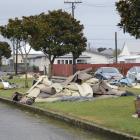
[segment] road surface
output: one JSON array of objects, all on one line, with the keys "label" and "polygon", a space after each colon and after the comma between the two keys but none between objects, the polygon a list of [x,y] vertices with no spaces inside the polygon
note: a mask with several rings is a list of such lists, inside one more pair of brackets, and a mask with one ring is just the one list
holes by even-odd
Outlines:
[{"label": "road surface", "polygon": [[64,123],[57,121],[44,117],[40,116],[36,114],[30,113],[24,110],[24,111],[8,105],[1,103],[0,104],[0,139],[3,140],[110,140],[107,138],[105,138],[98,135],[93,135],[93,134],[89,132],[85,132],[84,130],[77,129],[79,128],[72,127]]}]

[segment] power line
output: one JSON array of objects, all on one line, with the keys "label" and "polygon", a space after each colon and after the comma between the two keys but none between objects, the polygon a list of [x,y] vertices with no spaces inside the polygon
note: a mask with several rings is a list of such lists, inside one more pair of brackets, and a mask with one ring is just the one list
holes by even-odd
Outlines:
[{"label": "power line", "polygon": [[67,10],[71,9],[71,7],[70,7],[66,8],[64,9]]},{"label": "power line", "polygon": [[109,5],[97,4],[84,4],[84,6],[91,7],[103,8],[114,7],[114,5]]},{"label": "power line", "polygon": [[113,25],[109,24],[111,25],[107,24],[109,25],[106,24],[106,25],[101,24],[103,25],[99,24],[83,24],[86,26],[100,26],[98,27],[103,26],[110,26],[108,27],[113,26],[118,26],[116,25],[111,24]]},{"label": "power line", "polygon": [[[113,40],[114,42],[114,38],[90,38],[86,40],[100,40],[98,41],[102,40],[106,41],[109,40]],[[135,39],[127,38],[118,38],[118,40],[135,40]],[[138,39],[136,40],[140,40],[140,39]]]}]

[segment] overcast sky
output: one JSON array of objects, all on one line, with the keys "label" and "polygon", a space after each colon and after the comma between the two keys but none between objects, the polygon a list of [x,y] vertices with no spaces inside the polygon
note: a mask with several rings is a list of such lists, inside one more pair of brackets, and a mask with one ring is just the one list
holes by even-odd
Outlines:
[{"label": "overcast sky", "polygon": [[[122,47],[124,43],[125,42],[131,45],[135,45],[139,46],[140,42],[138,39],[137,41],[132,37],[131,37],[127,34],[123,34],[122,30],[121,30],[116,26],[119,21],[119,16],[116,10],[115,9],[115,0],[83,0],[81,4],[76,4],[75,13],[75,18],[81,21],[82,25],[83,23],[85,28],[84,31],[85,35],[87,38],[90,45],[95,48],[101,47],[114,48],[115,45],[114,40],[114,35],[116,31],[118,34],[118,48],[122,48]],[[70,13],[71,13],[71,5],[69,4],[64,4],[64,0],[21,0],[0,0],[0,25],[2,25],[6,24],[9,18],[13,18],[17,17],[28,16],[41,13],[42,12],[48,12],[48,10],[61,9],[62,9]]]}]

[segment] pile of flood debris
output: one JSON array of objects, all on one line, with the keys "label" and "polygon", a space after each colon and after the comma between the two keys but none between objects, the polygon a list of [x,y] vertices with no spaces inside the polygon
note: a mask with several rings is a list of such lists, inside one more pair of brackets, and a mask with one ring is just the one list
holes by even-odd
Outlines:
[{"label": "pile of flood debris", "polygon": [[1,77],[0,79],[0,89],[10,89],[17,88],[17,85],[15,83],[11,83],[7,81],[2,79]]},{"label": "pile of flood debris", "polygon": [[31,105],[34,102],[46,102],[65,101],[73,101],[78,100],[83,101],[88,100],[92,100],[99,97],[103,96],[104,97],[116,97],[126,95],[126,91],[120,90],[118,86],[113,85],[109,84],[109,82],[102,80],[97,79],[93,76],[87,73],[93,69],[90,68],[85,70],[76,72],[75,74],[67,78],[64,82],[60,83],[55,83],[49,80],[47,76],[40,76],[35,84],[24,94],[18,93],[19,92],[14,93],[13,97],[13,101],[18,101],[18,102]]}]

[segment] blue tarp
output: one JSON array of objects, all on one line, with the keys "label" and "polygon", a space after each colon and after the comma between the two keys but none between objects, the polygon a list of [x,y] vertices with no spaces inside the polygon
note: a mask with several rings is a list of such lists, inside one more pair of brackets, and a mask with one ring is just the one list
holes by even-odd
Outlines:
[{"label": "blue tarp", "polygon": [[114,80],[109,83],[112,85],[123,86],[127,86],[131,87],[133,82],[130,78],[125,77],[123,78],[118,80]]}]

